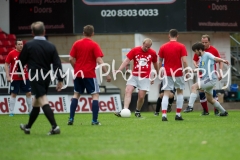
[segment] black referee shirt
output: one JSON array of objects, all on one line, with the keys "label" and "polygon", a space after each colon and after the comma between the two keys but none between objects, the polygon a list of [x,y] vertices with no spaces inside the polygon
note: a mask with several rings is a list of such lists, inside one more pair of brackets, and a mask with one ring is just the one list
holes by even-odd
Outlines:
[{"label": "black referee shirt", "polygon": [[47,41],[45,37],[41,36],[35,36],[33,40],[27,42],[23,47],[18,59],[21,61],[22,67],[26,64],[28,65],[28,69],[31,73],[31,78],[35,76],[37,72],[40,80],[41,78],[42,80],[41,69],[45,76],[50,70],[51,72],[51,64],[53,65],[53,69],[54,73],[55,73],[57,69],[57,78],[59,81],[63,81],[63,79],[60,74],[59,69],[62,71],[62,65],[57,51],[54,45],[48,41]]}]

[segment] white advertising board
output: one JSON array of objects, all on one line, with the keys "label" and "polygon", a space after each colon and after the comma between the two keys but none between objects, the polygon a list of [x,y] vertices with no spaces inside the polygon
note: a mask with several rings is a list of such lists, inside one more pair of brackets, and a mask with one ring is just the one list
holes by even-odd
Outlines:
[{"label": "white advertising board", "polygon": [[[99,112],[113,112],[118,111],[122,109],[121,99],[120,98],[120,94],[109,94],[101,95],[100,93],[99,100]],[[66,95],[48,95],[49,104],[54,113],[70,113],[70,108],[71,100],[72,96]],[[77,110],[76,108],[76,113],[91,113],[92,103],[92,99],[91,95],[82,95],[79,100]],[[14,114],[28,114],[28,109],[25,97],[25,95],[20,95],[16,97],[16,102],[14,110]],[[0,114],[8,114],[9,112],[9,102],[10,96],[8,95],[6,96],[0,96]],[[42,109],[41,112],[42,114]]]}]

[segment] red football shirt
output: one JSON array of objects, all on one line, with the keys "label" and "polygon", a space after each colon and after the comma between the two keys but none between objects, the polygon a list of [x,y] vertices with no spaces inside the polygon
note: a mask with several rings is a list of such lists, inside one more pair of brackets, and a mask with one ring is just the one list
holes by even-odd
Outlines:
[{"label": "red football shirt", "polygon": [[[176,41],[169,41],[161,46],[158,54],[160,58],[163,58],[164,60],[164,67],[166,71],[167,76],[172,76],[171,73],[171,69],[173,73],[177,70],[178,70],[176,73],[175,72],[175,77],[178,77],[183,76],[182,64],[182,60],[180,59],[184,56],[187,56],[187,52],[186,47],[182,44]],[[182,68],[179,71],[178,69]]]},{"label": "red football shirt", "polygon": [[[19,54],[21,53],[16,50],[12,50],[12,52],[11,50],[5,60],[6,63],[10,64],[10,77],[12,72],[13,73],[16,72],[18,68],[16,67],[18,66],[15,66],[15,61],[19,60],[18,59]],[[26,65],[22,68],[24,69],[25,79],[28,79],[28,72],[27,65]],[[23,80],[23,78],[18,76],[19,75],[13,75],[12,78],[12,80]],[[14,65],[15,67],[15,69],[13,72]]]},{"label": "red football shirt", "polygon": [[146,52],[143,51],[141,47],[142,46],[140,46],[133,48],[126,56],[131,60],[133,60],[133,68],[132,75],[137,76],[141,75],[139,76],[142,78],[149,78],[151,70],[151,65],[152,61],[153,63],[157,62],[157,57],[156,52],[152,49],[150,49]]},{"label": "red football shirt", "polygon": [[70,52],[70,56],[75,58],[76,60],[76,62],[74,68],[74,73],[75,75],[78,71],[77,77],[81,77],[81,71],[83,72],[84,78],[96,78],[95,69],[95,68],[97,64],[96,60],[98,57],[102,57],[104,56],[101,50],[99,45],[91,39],[87,38],[82,38],[84,39],[79,40],[74,43]]},{"label": "red football shirt", "polygon": [[[205,52],[208,52],[212,54],[216,57],[220,58],[220,54],[218,53],[217,49],[211,46],[207,49],[205,49]],[[193,60],[197,62],[199,61],[199,56],[195,54],[194,55]],[[215,70],[216,70],[216,62],[214,66]]]}]

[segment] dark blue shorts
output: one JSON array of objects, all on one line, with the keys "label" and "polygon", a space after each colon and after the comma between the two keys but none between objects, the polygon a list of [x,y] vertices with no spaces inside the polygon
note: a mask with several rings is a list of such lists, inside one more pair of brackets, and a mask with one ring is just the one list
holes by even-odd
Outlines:
[{"label": "dark blue shorts", "polygon": [[31,92],[31,88],[29,80],[28,81],[27,79],[25,84],[23,80],[13,80],[10,85],[10,94],[12,93],[17,94],[21,93],[19,92],[24,93]]},{"label": "dark blue shorts", "polygon": [[74,80],[74,92],[77,92],[81,94],[84,93],[84,92],[86,88],[87,93],[90,94],[99,93],[100,91],[99,86],[97,82],[97,79],[95,78],[84,78],[76,77]]},{"label": "dark blue shorts", "polygon": [[214,99],[216,97],[218,97],[215,89],[213,91],[213,95]]}]

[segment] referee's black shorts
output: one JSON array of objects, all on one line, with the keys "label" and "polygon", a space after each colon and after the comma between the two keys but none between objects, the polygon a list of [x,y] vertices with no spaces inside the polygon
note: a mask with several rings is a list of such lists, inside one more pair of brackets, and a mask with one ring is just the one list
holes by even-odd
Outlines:
[{"label": "referee's black shorts", "polygon": [[42,80],[35,81],[37,80],[35,80],[31,81],[31,83],[32,95],[34,95],[36,99],[44,95],[47,95],[49,86],[50,84],[50,79],[46,78],[48,79]]}]

